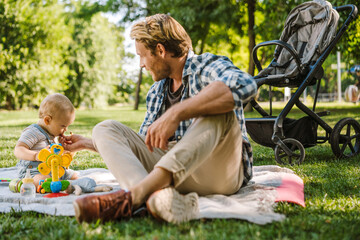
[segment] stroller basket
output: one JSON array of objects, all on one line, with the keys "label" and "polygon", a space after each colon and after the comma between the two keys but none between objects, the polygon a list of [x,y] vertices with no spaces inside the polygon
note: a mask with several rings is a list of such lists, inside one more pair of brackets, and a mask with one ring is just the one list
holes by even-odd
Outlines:
[{"label": "stroller basket", "polygon": [[[293,138],[299,141],[305,148],[315,146],[317,142],[317,129],[318,125],[310,116],[306,116],[297,120],[288,118],[285,118],[283,124],[283,130],[285,138]],[[252,140],[261,145],[268,147],[275,148],[276,145],[271,139],[273,135],[274,125],[275,117],[273,121],[260,121],[257,118],[256,121],[251,121],[251,119],[246,119],[246,125],[247,131],[250,136]]]}]

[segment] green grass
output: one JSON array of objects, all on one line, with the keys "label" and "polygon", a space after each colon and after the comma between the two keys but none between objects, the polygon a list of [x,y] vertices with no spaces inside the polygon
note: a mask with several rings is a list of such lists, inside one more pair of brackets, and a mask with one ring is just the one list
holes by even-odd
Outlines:
[{"label": "green grass", "polygon": [[[124,222],[101,224],[97,223],[87,224],[78,224],[74,217],[57,217],[40,214],[33,212],[13,212],[0,215],[0,239],[102,239],[250,239],[360,239],[360,156],[344,160],[339,160],[334,157],[329,144],[325,143],[306,149],[306,157],[303,165],[290,167],[305,181],[305,192],[306,208],[286,203],[279,203],[276,207],[276,211],[287,216],[283,222],[276,222],[262,226],[239,220],[225,220],[221,219],[193,221],[179,225],[160,223],[149,217],[132,219]],[[15,165],[17,161],[13,154],[13,149],[20,134],[24,127],[37,121],[37,113],[33,111],[18,111],[12,112],[0,111],[0,167],[10,167]],[[133,112],[130,107],[122,107],[103,110],[78,110],[75,122],[70,128],[72,132],[90,136],[92,127],[99,122],[106,119],[114,119],[122,122],[137,131],[145,114],[145,108]],[[340,118],[352,117],[360,121],[360,106],[351,104],[321,104],[317,110],[329,110],[332,114],[324,118],[332,128]],[[92,167],[106,167],[98,154],[86,151],[82,151],[76,155],[74,169],[84,169]],[[262,165],[275,164],[273,149],[253,143],[255,165]],[[294,108],[290,115],[298,119],[302,114]],[[276,114],[281,110],[282,104],[275,105]],[[256,117],[256,113],[246,113],[246,117]]]}]

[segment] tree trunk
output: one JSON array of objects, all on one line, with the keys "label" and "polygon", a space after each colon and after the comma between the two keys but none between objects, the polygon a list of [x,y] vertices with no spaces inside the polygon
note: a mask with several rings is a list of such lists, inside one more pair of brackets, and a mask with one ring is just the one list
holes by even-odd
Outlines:
[{"label": "tree trunk", "polygon": [[138,80],[137,84],[136,91],[135,101],[134,110],[138,110],[139,103],[140,97],[140,88],[142,80],[142,69],[143,69],[141,66],[139,73]]},{"label": "tree trunk", "polygon": [[[254,70],[255,66],[251,56],[252,51],[255,46],[255,34],[254,29],[255,21],[254,17],[256,0],[247,0],[248,18],[248,33],[249,43],[248,47],[249,53],[249,64],[248,73],[253,76],[254,76]],[[249,112],[253,111],[251,104],[247,104],[244,110],[245,112]]]},{"label": "tree trunk", "polygon": [[210,26],[210,22],[207,22],[204,28],[207,30],[205,30],[206,34],[205,34],[201,37],[201,41],[200,50],[199,54],[202,54],[204,50],[206,39],[209,32]]},{"label": "tree trunk", "polygon": [[5,105],[5,109],[8,110],[15,110],[15,108],[14,99],[12,95],[8,94],[6,97]]},{"label": "tree trunk", "polygon": [[248,33],[249,43],[248,47],[249,53],[249,66],[248,73],[253,76],[254,74],[254,63],[252,60],[251,54],[253,49],[255,46],[255,34],[254,29],[255,21],[254,17],[256,0],[247,0],[248,16]]}]

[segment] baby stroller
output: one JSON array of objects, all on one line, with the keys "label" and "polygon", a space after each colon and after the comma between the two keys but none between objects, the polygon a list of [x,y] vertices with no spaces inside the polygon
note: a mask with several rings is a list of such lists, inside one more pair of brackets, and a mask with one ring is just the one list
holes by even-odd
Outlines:
[{"label": "baby stroller", "polygon": [[[345,158],[357,155],[360,151],[360,125],[354,118],[345,118],[341,120],[332,128],[320,117],[330,115],[328,111],[317,113],[315,112],[321,79],[324,73],[322,65],[351,22],[355,19],[358,11],[355,5],[346,5],[333,8],[329,2],[322,0],[306,2],[298,6],[291,11],[286,21],[284,29],[280,39],[261,43],[255,46],[252,53],[253,60],[259,72],[255,79],[259,88],[263,85],[269,86],[269,91],[271,95],[271,87],[283,87],[298,88],[277,117],[272,115],[272,101],[270,95],[270,111],[266,111],[253,99],[248,103],[263,117],[259,118],[246,118],[246,127],[249,135],[257,144],[273,148],[275,153],[275,160],[281,164],[301,164],[305,157],[305,148],[329,141],[333,152],[337,158]],[[257,57],[257,50],[263,46],[276,45],[274,57],[268,67],[263,69]],[[298,100],[306,87],[317,84],[314,102],[312,110]],[[306,116],[297,120],[288,118],[288,114],[295,104]],[[339,16],[338,12],[346,11],[350,13],[342,25],[337,31]],[[326,132],[325,136],[318,136],[317,131],[319,124]]]}]

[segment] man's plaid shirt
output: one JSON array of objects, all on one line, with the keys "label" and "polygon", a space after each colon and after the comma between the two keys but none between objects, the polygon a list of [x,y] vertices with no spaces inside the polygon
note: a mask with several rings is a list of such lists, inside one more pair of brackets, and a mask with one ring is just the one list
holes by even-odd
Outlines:
[{"label": "man's plaid shirt", "polygon": [[[218,56],[208,53],[200,55],[196,55],[190,50],[187,57],[183,72],[183,83],[185,87],[181,100],[197,95],[201,90],[213,81],[222,81],[231,89],[235,104],[234,111],[236,115],[242,131],[243,143],[244,182],[247,183],[252,177],[252,168],[253,164],[252,149],[247,135],[244,118],[243,107],[243,103],[247,101],[257,93],[257,85],[251,76],[235,67],[228,57]],[[168,79],[164,79],[154,83],[147,94],[147,110],[145,119],[140,128],[139,134],[145,136],[149,126],[165,112],[165,106],[164,101],[166,98],[168,83]],[[176,140],[179,141],[185,133],[193,119],[182,121],[175,133]]]}]

